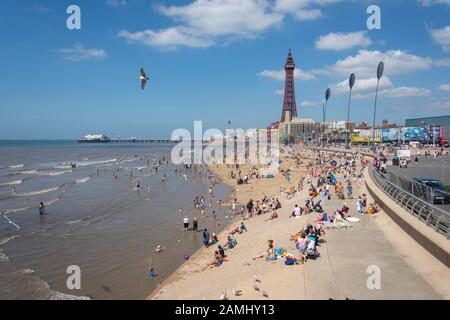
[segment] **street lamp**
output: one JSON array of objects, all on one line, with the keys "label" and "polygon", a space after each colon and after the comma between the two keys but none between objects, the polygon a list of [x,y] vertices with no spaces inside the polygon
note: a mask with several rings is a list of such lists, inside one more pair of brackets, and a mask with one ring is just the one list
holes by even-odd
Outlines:
[{"label": "street lamp", "polygon": [[323,104],[323,139],[325,139],[325,126],[326,118],[327,104],[329,99],[331,95],[331,89],[329,88],[328,87],[325,93],[325,104]]},{"label": "street lamp", "polygon": [[356,77],[354,73],[352,73],[349,78],[349,89],[350,87],[349,96],[348,109],[346,129],[347,136],[346,137],[346,149],[350,149],[349,140],[349,133],[350,127],[349,129],[350,116],[351,98],[352,93],[352,89],[355,83]]},{"label": "street lamp", "polygon": [[372,136],[372,149],[374,153],[376,151],[375,140],[375,131],[376,115],[377,101],[378,97],[379,83],[384,71],[384,62],[382,61],[378,64],[377,73],[377,84],[375,100],[374,111],[373,121]]}]

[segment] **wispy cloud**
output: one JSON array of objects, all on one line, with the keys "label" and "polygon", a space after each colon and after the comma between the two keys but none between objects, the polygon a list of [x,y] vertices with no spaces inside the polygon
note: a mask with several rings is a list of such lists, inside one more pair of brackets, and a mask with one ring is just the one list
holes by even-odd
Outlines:
[{"label": "wispy cloud", "polygon": [[173,19],[180,24],[163,29],[156,30],[148,29],[143,31],[131,32],[127,30],[121,31],[118,35],[130,41],[141,43],[145,45],[172,49],[181,46],[198,48],[207,47],[220,43],[226,43],[241,38],[254,38],[269,29],[280,25],[283,19],[283,14],[272,12],[269,2],[260,0],[197,0],[187,5],[181,6],[168,6],[160,5],[154,6],[160,13]]},{"label": "wispy cloud", "polygon": [[308,101],[304,101],[300,103],[301,108],[302,107],[306,107],[306,108],[310,107],[314,107],[322,105],[321,104],[320,102]]},{"label": "wispy cloud", "polygon": [[115,8],[118,8],[122,6],[126,6],[127,3],[126,0],[105,0],[105,4],[108,6]]},{"label": "wispy cloud", "polygon": [[69,48],[62,48],[55,51],[61,54],[65,60],[70,61],[76,62],[84,60],[102,59],[108,56],[107,52],[103,49],[87,48],[81,43],[76,43],[73,47]]},{"label": "wispy cloud", "polygon": [[432,38],[436,43],[440,45],[445,52],[450,52],[450,25],[440,29],[430,29],[429,31]]},{"label": "wispy cloud", "polygon": [[439,4],[443,4],[450,5],[450,0],[419,0],[419,1],[422,5],[427,6]]},{"label": "wispy cloud", "polygon": [[[280,81],[284,81],[285,79],[285,70],[281,69],[282,70],[267,70],[267,69],[258,73],[257,75],[263,77],[274,79]],[[315,79],[315,76],[311,73],[310,73],[298,68],[297,67],[294,71],[294,75],[295,79],[302,81],[307,81]]]},{"label": "wispy cloud", "polygon": [[[176,24],[160,29],[147,29],[138,31],[122,30],[117,35],[132,42],[165,49],[174,49],[178,47],[185,47],[202,48],[220,44],[227,44],[238,39],[253,39],[260,37],[262,33],[270,29],[279,28],[287,15],[293,14],[299,20],[313,20],[322,16],[322,9],[328,5],[345,0],[207,0],[195,0],[185,5],[174,5],[168,6],[160,4],[153,7],[163,15],[173,19]],[[116,3],[122,0],[108,0]]]},{"label": "wispy cloud", "polygon": [[439,67],[450,67],[450,58],[442,58],[444,59],[439,59],[435,61],[435,65]]},{"label": "wispy cloud", "polygon": [[428,57],[417,56],[401,50],[392,50],[384,52],[378,51],[359,50],[357,54],[353,56],[349,56],[341,60],[338,60],[335,64],[311,71],[313,74],[320,75],[325,75],[335,77],[346,77],[352,73],[356,74],[358,78],[370,78],[376,75],[377,66],[380,61],[384,61],[386,75],[394,75],[412,73],[417,71],[430,69],[433,65],[433,60]]},{"label": "wispy cloud", "polygon": [[321,36],[316,40],[315,45],[317,49],[324,50],[328,50],[339,51],[356,47],[362,47],[364,48],[369,46],[373,43],[367,36],[367,31],[358,31],[360,32],[340,33],[330,33],[326,35]]},{"label": "wispy cloud", "polygon": [[445,92],[450,93],[450,84],[441,84],[438,88],[438,90]]},{"label": "wispy cloud", "polygon": [[[395,87],[389,77],[383,77],[380,82],[379,87],[379,95],[390,98],[419,97],[428,96],[432,92],[429,89],[417,87],[408,87],[404,86],[400,87]],[[358,79],[355,83],[353,90],[353,97],[356,99],[362,99],[373,98],[374,96],[377,85],[377,77],[365,79]],[[337,94],[348,94],[349,90],[348,81],[347,79],[331,86],[333,92]]]},{"label": "wispy cloud", "polygon": [[323,8],[328,5],[334,4],[345,0],[275,0],[275,11],[280,12],[287,15],[290,14],[294,16],[298,20],[304,21],[317,19],[323,16]]}]

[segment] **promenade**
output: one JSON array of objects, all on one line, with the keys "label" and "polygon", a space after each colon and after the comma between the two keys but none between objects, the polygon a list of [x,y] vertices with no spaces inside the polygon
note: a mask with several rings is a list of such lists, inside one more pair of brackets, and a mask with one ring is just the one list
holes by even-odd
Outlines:
[{"label": "promenade", "polygon": [[[245,222],[249,232],[237,236],[238,245],[234,249],[227,251],[229,261],[217,268],[209,268],[216,246],[207,249],[203,248],[166,281],[150,298],[155,299],[184,299],[188,300],[219,299],[222,292],[226,292],[230,300],[246,299],[395,299],[448,299],[450,295],[450,270],[417,243],[382,211],[372,216],[362,216],[360,222],[352,223],[352,228],[326,230],[325,241],[318,248],[320,255],[316,260],[309,260],[303,265],[286,266],[283,259],[268,263],[263,259],[251,259],[266,252],[268,239],[274,240],[274,248],[283,247],[289,252],[299,256],[293,242],[289,240],[290,235],[303,229],[305,224],[314,222],[318,214],[314,214],[293,218],[289,218],[295,204],[303,205],[307,196],[307,191],[301,191],[292,200],[280,199],[284,208],[278,210],[279,219],[267,221],[269,214],[262,215]],[[338,200],[332,191],[331,201],[324,200],[324,211],[330,213],[347,203],[352,214],[356,216],[356,199]],[[369,266],[378,266],[381,272],[381,288],[370,290],[367,285]],[[267,298],[253,288],[254,274],[261,280],[260,285],[268,294]],[[359,189],[355,185],[354,192],[355,198],[364,193],[368,194],[365,185]],[[232,293],[233,288],[242,290],[242,295],[236,297]],[[218,238],[222,244],[226,236],[222,233]]]}]

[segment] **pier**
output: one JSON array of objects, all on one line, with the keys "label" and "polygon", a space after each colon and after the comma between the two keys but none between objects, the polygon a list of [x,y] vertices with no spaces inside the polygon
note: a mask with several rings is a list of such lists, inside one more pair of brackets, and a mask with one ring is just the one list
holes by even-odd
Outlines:
[{"label": "pier", "polygon": [[143,139],[132,138],[128,139],[102,139],[94,140],[82,139],[78,140],[78,143],[114,143],[118,144],[119,143],[127,144],[134,143],[149,144],[153,143],[162,144],[176,144],[180,142],[181,141],[176,140],[166,139]]}]

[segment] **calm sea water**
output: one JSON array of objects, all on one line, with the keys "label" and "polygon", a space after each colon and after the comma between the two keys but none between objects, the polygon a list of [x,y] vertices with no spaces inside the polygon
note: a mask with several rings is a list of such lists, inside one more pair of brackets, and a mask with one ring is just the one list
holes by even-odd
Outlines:
[{"label": "calm sea water", "polygon": [[[21,227],[18,231],[6,218],[0,216],[0,299],[67,299],[85,297],[96,299],[144,299],[184,261],[184,256],[191,254],[201,247],[202,233],[182,232],[182,218],[177,210],[181,207],[185,208],[188,216],[201,216],[193,207],[193,198],[204,195],[208,205],[205,217],[200,219],[200,229],[206,227],[213,232],[218,232],[230,221],[227,208],[216,208],[216,200],[225,199],[229,190],[219,183],[214,189],[215,199],[208,199],[209,180],[205,169],[200,173],[170,163],[160,168],[156,176],[152,169],[154,160],[170,159],[171,147],[167,145],[139,144],[103,144],[87,145],[69,141],[0,141],[0,210],[5,211],[9,219]],[[69,275],[65,272],[71,264],[81,267],[81,290],[68,290],[66,284]],[[40,200],[46,204],[47,215],[40,217],[37,207]],[[149,266],[155,268],[157,279],[149,279]],[[157,245],[163,246],[163,253],[156,255],[152,252]],[[212,219],[212,209],[217,211],[217,220]],[[143,188],[140,192],[136,187],[138,180]],[[112,178],[118,169],[118,179]],[[162,183],[163,174],[168,178]],[[71,163],[76,164],[76,168],[71,167]]]}]

